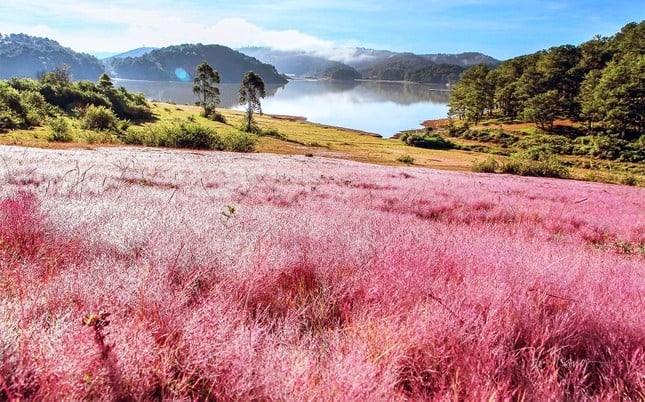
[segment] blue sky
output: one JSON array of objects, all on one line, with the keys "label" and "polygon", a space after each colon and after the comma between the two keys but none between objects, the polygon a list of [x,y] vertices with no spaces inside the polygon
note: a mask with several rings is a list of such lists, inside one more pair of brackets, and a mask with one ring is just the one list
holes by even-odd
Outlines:
[{"label": "blue sky", "polygon": [[362,47],[419,53],[457,53],[467,51],[479,51],[500,59],[505,59],[562,44],[580,44],[596,35],[611,36],[628,22],[639,22],[645,18],[645,0],[594,1],[590,0],[452,0],[448,1],[426,0],[390,1],[376,0],[314,0],[308,1],[286,0],[231,0],[222,2],[201,0],[105,0],[101,1],[41,0],[3,0],[0,4],[0,33],[24,33],[52,38],[65,46],[88,53],[121,52],[145,45],[158,47],[184,43],[216,43],[236,48],[249,45],[268,46],[281,49],[305,49],[324,54],[339,54],[342,59],[343,48]]}]

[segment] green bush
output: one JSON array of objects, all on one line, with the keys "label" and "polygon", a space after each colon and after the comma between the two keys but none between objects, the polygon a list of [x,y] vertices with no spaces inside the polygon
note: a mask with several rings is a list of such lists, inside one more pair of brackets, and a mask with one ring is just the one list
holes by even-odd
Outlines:
[{"label": "green bush", "polygon": [[113,131],[101,131],[83,130],[82,135],[87,143],[92,144],[118,144],[122,142],[120,138],[115,135]]},{"label": "green bush", "polygon": [[262,131],[261,127],[256,124],[254,120],[253,123],[252,121],[250,130],[247,130],[247,123],[248,122],[244,121],[238,126],[238,131],[246,132],[258,135],[262,135]]},{"label": "green bush", "polygon": [[158,140],[158,146],[180,148],[201,149],[224,149],[224,145],[220,138],[214,130],[196,123],[182,122],[182,123],[161,127],[156,136]]},{"label": "green bush", "polygon": [[111,130],[116,129],[118,123],[118,119],[111,110],[104,106],[89,105],[84,111],[82,119],[82,124],[83,128],[95,130]]},{"label": "green bush", "polygon": [[206,113],[203,112],[201,113],[202,117],[205,117],[213,121],[224,123],[226,124],[226,119],[224,115],[218,111],[211,107],[208,107]]},{"label": "green bush", "polygon": [[451,123],[450,123],[447,128],[446,133],[449,137],[460,137],[466,132],[469,130],[469,125],[467,124],[462,125],[458,126]]},{"label": "green bush", "polygon": [[561,155],[568,155],[573,153],[575,146],[570,139],[564,136],[556,135],[532,134],[524,137],[515,143],[515,148],[522,150],[539,149],[543,152]]},{"label": "green bush", "polygon": [[257,142],[258,137],[254,134],[243,132],[237,132],[225,135],[222,139],[223,144],[225,150],[235,152],[252,152],[254,149]]},{"label": "green bush", "polygon": [[414,158],[409,155],[405,154],[406,155],[401,155],[401,156],[397,158],[397,161],[410,165],[414,164],[415,160]]},{"label": "green bush", "polygon": [[502,172],[526,176],[550,177],[563,178],[569,177],[569,169],[553,154],[542,153],[536,154],[528,152],[521,152],[515,154],[501,166]]},{"label": "green bush", "polygon": [[279,132],[280,131],[275,128],[268,128],[260,131],[262,132],[258,135],[271,137],[283,140],[287,140],[287,137],[283,134]]},{"label": "green bush", "polygon": [[517,142],[519,138],[517,136],[505,133],[501,128],[487,128],[482,130],[470,129],[459,132],[452,135],[465,139],[483,142],[498,144],[503,148],[508,148]]},{"label": "green bush", "polygon": [[37,91],[27,90],[20,93],[20,100],[25,112],[25,120],[28,125],[33,126],[37,126],[42,124],[46,117],[53,114],[56,108],[46,102],[45,98]]},{"label": "green bush", "polygon": [[452,149],[456,147],[454,143],[444,138],[438,134],[431,134],[423,133],[425,134],[413,133],[405,133],[401,138],[401,140],[410,146],[431,149]]},{"label": "green bush", "polygon": [[472,172],[485,173],[495,173],[500,167],[499,163],[494,157],[490,156],[486,159],[481,161],[475,161],[471,167]]},{"label": "green bush", "polygon": [[11,87],[5,82],[0,81],[0,128],[13,129],[13,128],[24,127],[26,112],[23,107],[19,91]]},{"label": "green bush", "polygon": [[49,126],[51,133],[50,140],[57,142],[71,142],[73,139],[72,128],[66,118],[62,117],[58,117],[49,121]]}]

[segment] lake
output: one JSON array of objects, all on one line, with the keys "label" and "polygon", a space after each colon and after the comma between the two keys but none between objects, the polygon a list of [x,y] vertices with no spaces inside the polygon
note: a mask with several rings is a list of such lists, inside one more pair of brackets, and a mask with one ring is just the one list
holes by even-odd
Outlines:
[{"label": "lake", "polygon": [[[263,113],[301,116],[312,122],[355,129],[379,134],[385,137],[389,137],[403,130],[418,129],[424,120],[442,118],[446,117],[449,92],[443,87],[411,83],[361,81],[300,80],[293,80],[282,86],[270,85],[266,87],[267,97],[262,100]],[[114,79],[115,84],[131,91],[141,92],[150,100],[173,102],[179,104],[194,104],[196,99],[192,91],[192,84],[180,82],[162,82],[123,80]],[[238,84],[220,84],[221,100],[219,107],[240,110],[245,107],[237,103]]]}]

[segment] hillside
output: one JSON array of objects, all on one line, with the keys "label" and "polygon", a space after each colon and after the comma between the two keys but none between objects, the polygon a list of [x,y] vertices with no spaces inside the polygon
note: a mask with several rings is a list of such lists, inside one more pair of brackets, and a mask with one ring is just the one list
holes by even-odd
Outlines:
[{"label": "hillside", "polygon": [[58,42],[50,39],[30,36],[23,34],[8,34],[0,37],[0,79],[7,79],[13,77],[35,77],[39,74],[47,71],[51,71],[63,64],[69,65],[71,78],[75,80],[97,80],[103,71],[102,63],[96,57],[86,54],[77,52],[69,48],[61,46]]},{"label": "hillside", "polygon": [[221,45],[183,44],[153,50],[139,57],[114,58],[106,62],[116,78],[159,81],[190,81],[194,72],[199,64],[206,61],[219,72],[221,83],[239,83],[246,72],[253,71],[260,75],[267,84],[282,84],[288,81],[271,65],[263,63],[256,59]]},{"label": "hillside", "polygon": [[457,65],[465,67],[473,66],[479,64],[484,64],[493,67],[499,65],[501,61],[484,54],[476,52],[464,52],[466,53],[454,54],[425,54],[421,57],[438,64],[446,64]]},{"label": "hillside", "polygon": [[359,70],[364,78],[381,80],[402,81],[407,81],[439,84],[456,82],[465,68],[459,65],[451,64],[436,64],[425,57],[408,53],[402,54],[395,54],[369,67],[364,67]]},{"label": "hillside", "polygon": [[[451,129],[450,134],[458,137],[481,138],[495,134],[495,140],[514,147],[522,157],[547,160],[554,154],[565,156],[577,156],[643,164],[645,160],[645,115],[643,111],[645,95],[645,21],[629,23],[612,37],[596,37],[577,46],[563,45],[507,60],[495,69],[482,65],[475,66],[464,73],[450,94],[449,115],[462,120],[464,127]],[[535,125],[531,139],[523,139],[513,131],[500,131],[500,127],[487,129],[488,133],[472,131],[473,126],[482,122],[494,125],[505,123],[531,123]]]},{"label": "hillside", "polygon": [[349,55],[345,54],[337,54],[337,59],[342,61],[336,61],[334,55],[325,57],[302,51],[283,51],[262,47],[246,47],[239,50],[244,53],[257,58],[261,61],[275,65],[279,72],[298,76],[321,77],[332,77],[340,71],[351,79],[357,78],[383,80],[406,81],[442,84],[456,82],[463,71],[469,66],[480,64],[495,66],[501,62],[491,57],[480,53],[473,52],[457,54],[432,54],[418,55],[410,53],[400,53],[384,50],[357,48]]},{"label": "hillside", "polygon": [[0,177],[0,377],[0,400],[448,400],[514,400],[529,395],[536,400],[642,400],[645,390],[642,375],[645,371],[643,306],[645,249],[645,189],[549,179],[506,177],[405,167],[389,167],[313,157],[113,147],[61,151],[0,146],[4,172]]},{"label": "hillside", "polygon": [[142,47],[134,49],[124,52],[102,59],[103,62],[108,62],[113,59],[119,58],[134,57],[139,57],[144,55],[156,49],[158,49],[154,47]]},{"label": "hillside", "polygon": [[343,63],[300,51],[285,51],[275,50],[264,47],[246,47],[238,50],[245,54],[267,63],[274,65],[280,73],[302,77],[325,77],[332,78],[344,70],[346,79],[353,79],[360,78],[361,74],[351,67]]}]

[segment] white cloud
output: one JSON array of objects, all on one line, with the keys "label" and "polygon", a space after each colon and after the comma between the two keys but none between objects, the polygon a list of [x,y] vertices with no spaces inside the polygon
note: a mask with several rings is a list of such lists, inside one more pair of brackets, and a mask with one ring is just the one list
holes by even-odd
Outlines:
[{"label": "white cloud", "polygon": [[[64,0],[51,0],[47,2],[32,0],[5,0],[0,6],[0,14],[7,13],[18,16],[13,22],[3,24],[3,32],[23,32],[31,35],[46,36],[76,50],[88,52],[123,51],[143,45],[160,47],[185,43],[220,44],[231,47],[254,46],[266,46],[284,50],[306,49],[323,51],[335,47],[333,43],[294,29],[278,30],[265,29],[243,18],[235,17],[235,11],[224,12],[222,8],[198,7],[188,2],[178,7],[176,2],[172,3],[162,0],[139,0],[136,4],[126,1],[96,2]],[[271,3],[264,3],[263,7],[274,7]]]}]

